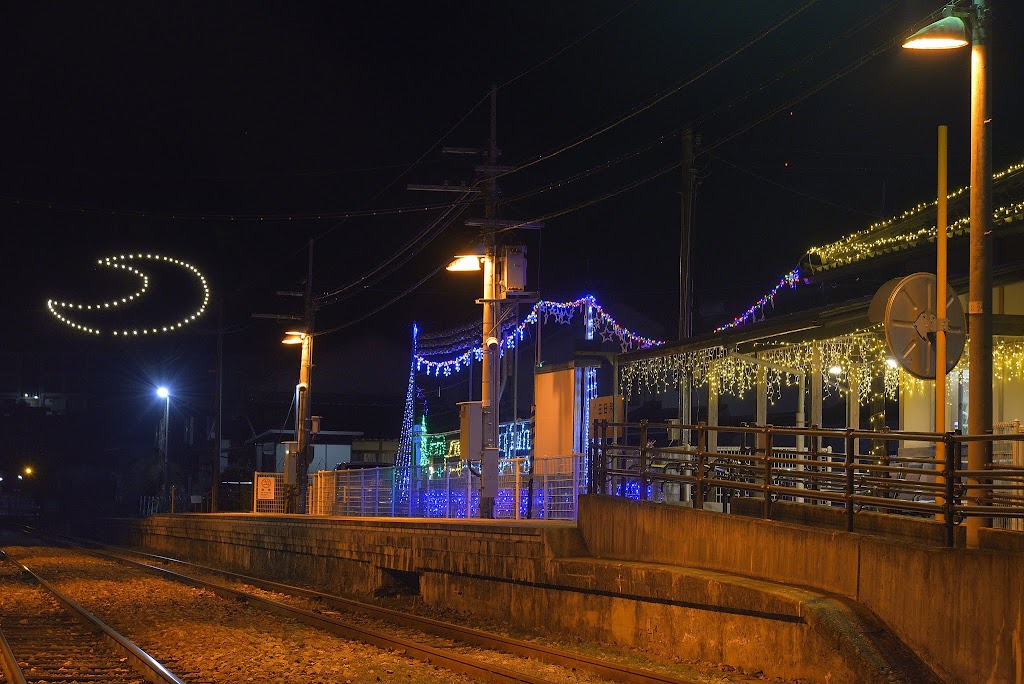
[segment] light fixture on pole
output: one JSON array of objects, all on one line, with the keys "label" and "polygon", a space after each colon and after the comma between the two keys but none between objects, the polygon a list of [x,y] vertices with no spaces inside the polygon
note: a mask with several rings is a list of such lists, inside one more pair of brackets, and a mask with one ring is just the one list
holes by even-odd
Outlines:
[{"label": "light fixture on pole", "polygon": [[291,345],[302,344],[301,353],[299,381],[296,387],[296,415],[295,428],[296,450],[297,456],[295,465],[294,484],[301,489],[305,484],[308,465],[307,450],[310,440],[310,387],[312,360],[312,342],[313,336],[304,331],[288,331],[281,343]]},{"label": "light fixture on pole", "polygon": [[[991,242],[992,202],[991,175],[991,145],[988,82],[988,8],[985,0],[970,0],[969,8],[959,10],[953,3],[945,9],[943,18],[917,32],[904,43],[904,47],[914,49],[946,49],[971,45],[971,98],[970,237],[968,313],[969,359],[968,434],[975,435],[991,433],[993,424],[992,405],[992,311]],[[983,441],[968,442],[968,471],[980,474],[992,461],[992,443]],[[982,477],[968,476],[967,501],[973,505],[987,504],[988,499]],[[978,547],[980,528],[991,526],[991,518],[968,516],[966,522],[968,547]],[[968,43],[967,22],[970,29],[970,39]]]},{"label": "light fixture on pole", "polygon": [[[483,306],[481,378],[481,414],[483,423],[482,438],[480,515],[485,518],[493,518],[493,506],[497,494],[499,417],[498,413],[499,385],[499,351],[498,330],[501,302],[504,298],[503,288],[496,272],[496,252],[493,242],[489,242],[486,248],[479,246],[469,253],[456,255],[446,268],[451,271],[483,271],[483,296],[479,301]],[[468,461],[476,454],[465,454]]]},{"label": "light fixture on pole", "polygon": [[161,492],[166,495],[168,488],[168,439],[169,417],[169,402],[170,394],[168,388],[164,386],[159,386],[156,391],[158,397],[164,399],[165,409],[160,436],[162,464],[161,465]]}]

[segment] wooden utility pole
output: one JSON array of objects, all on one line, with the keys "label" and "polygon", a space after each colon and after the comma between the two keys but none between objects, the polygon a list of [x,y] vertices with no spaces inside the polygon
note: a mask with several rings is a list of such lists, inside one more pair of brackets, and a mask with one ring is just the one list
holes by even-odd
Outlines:
[{"label": "wooden utility pole", "polygon": [[[308,266],[304,295],[303,329],[299,382],[297,387],[296,434],[297,447],[296,472],[295,482],[298,489],[296,501],[302,502],[307,488],[308,470],[311,461],[310,440],[312,344],[314,331],[314,304],[312,295],[313,255],[314,242],[312,237],[309,241]],[[296,508],[302,509],[301,503]]]}]

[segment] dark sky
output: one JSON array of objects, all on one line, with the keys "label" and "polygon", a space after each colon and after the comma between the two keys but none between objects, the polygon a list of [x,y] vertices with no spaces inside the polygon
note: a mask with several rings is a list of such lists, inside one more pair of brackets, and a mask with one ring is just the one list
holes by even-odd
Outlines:
[{"label": "dark sky", "polygon": [[[656,338],[675,335],[678,279],[679,171],[671,171],[598,203],[593,199],[638,182],[680,159],[679,127],[691,121],[701,140],[694,259],[699,333],[729,319],[769,289],[808,249],[935,196],[935,127],[950,125],[952,188],[966,183],[968,167],[968,53],[912,54],[891,43],[924,22],[942,3],[922,0],[843,0],[701,3],[667,0],[488,3],[36,2],[5,5],[0,25],[4,106],[0,108],[0,218],[8,247],[8,327],[20,331],[8,348],[88,351],[118,367],[130,358],[134,384],[147,375],[190,374],[172,364],[190,348],[212,349],[216,312],[175,337],[127,344],[87,339],[50,319],[43,304],[50,295],[90,302],[129,283],[95,267],[97,257],[132,251],[159,251],[193,262],[206,274],[223,309],[230,351],[251,354],[246,371],[269,378],[293,376],[296,356],[278,343],[284,324],[251,318],[252,313],[298,312],[298,300],[274,294],[302,287],[308,239],[315,238],[315,289],[321,293],[350,283],[414,241],[438,211],[392,214],[391,209],[452,201],[449,194],[410,192],[405,185],[473,182],[473,160],[441,155],[440,146],[484,146],[488,134],[488,88],[498,84],[498,137],[502,163],[514,166],[569,146],[563,153],[501,179],[503,218],[530,219],[554,214],[541,233],[523,235],[543,297],[563,299],[594,293],[623,324]],[[317,341],[319,381],[354,390],[403,388],[412,322],[435,332],[479,317],[477,278],[459,279],[442,271],[396,304]],[[996,170],[1024,158],[1024,105],[1020,93],[1024,15],[1018,3],[995,0],[991,75]],[[460,221],[428,243],[421,241],[401,270],[318,312],[318,328],[333,328],[360,319],[425,276],[475,237]],[[154,284],[153,306],[176,312],[197,296],[189,282],[169,275]],[[804,6],[804,10],[728,60],[723,59]],[[577,145],[570,145],[633,111],[637,115]],[[193,370],[192,385],[206,384],[205,371]],[[346,212],[381,211],[380,215],[341,218]],[[693,82],[653,104],[667,89]]]}]

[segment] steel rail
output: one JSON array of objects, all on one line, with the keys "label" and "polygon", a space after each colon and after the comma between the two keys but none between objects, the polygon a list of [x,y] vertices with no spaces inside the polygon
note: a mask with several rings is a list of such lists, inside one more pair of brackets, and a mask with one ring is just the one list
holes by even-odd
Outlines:
[{"label": "steel rail", "polygon": [[28,684],[20,667],[18,661],[2,631],[0,631],[0,667],[7,681],[11,682],[11,684]]},{"label": "steel rail", "polygon": [[[449,652],[402,638],[383,633],[341,620],[268,599],[220,584],[114,554],[99,551],[75,544],[57,541],[91,554],[131,566],[192,587],[204,589],[229,600],[243,600],[262,610],[294,619],[302,623],[344,638],[364,643],[379,648],[400,651],[413,658],[472,678],[477,681],[493,684],[552,684],[549,680],[522,673],[497,665],[485,663],[471,657]],[[223,576],[231,573],[212,571]]]},{"label": "steel rail", "polygon": [[[187,582],[199,582],[211,589],[222,586],[146,563],[141,563],[119,554],[128,553],[154,561],[178,565],[194,571],[212,574],[261,589],[290,596],[320,601],[334,608],[357,613],[470,645],[537,660],[559,666],[576,668],[622,684],[696,684],[692,681],[648,670],[638,670],[625,665],[476,629],[398,611],[301,587],[281,583],[199,565],[178,559],[74,538],[71,545],[102,557],[125,562]],[[335,620],[256,597],[261,601],[314,616],[319,620]],[[82,546],[83,543],[117,551],[110,553]],[[544,681],[524,678],[512,680],[486,680],[491,681]],[[356,635],[347,638],[363,639]],[[223,586],[229,592],[237,591]],[[438,665],[437,660],[427,660]],[[250,596],[242,591],[239,595]],[[354,627],[362,632],[364,628]]]},{"label": "steel rail", "polygon": [[[25,565],[0,549],[0,559],[4,559],[16,565],[26,574],[32,577],[36,583],[51,595],[77,619],[100,633],[101,638],[139,674],[150,681],[168,684],[187,684],[168,670],[159,662],[121,634],[111,628],[69,597],[65,595]],[[12,661],[17,667],[17,660]]]}]

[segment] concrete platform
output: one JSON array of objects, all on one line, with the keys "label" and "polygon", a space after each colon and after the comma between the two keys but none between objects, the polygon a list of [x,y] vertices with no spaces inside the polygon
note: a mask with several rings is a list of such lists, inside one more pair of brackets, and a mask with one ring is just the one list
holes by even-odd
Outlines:
[{"label": "concrete platform", "polygon": [[[875,614],[892,614],[899,607],[866,603],[881,600],[874,584],[893,583],[921,551],[890,544],[890,566],[882,570],[875,540],[850,534],[605,497],[581,498],[580,522],[334,518],[289,515],[187,514],[114,521],[102,532],[107,539],[266,578],[310,582],[325,591],[370,594],[402,586],[419,592],[426,603],[507,621],[528,629],[554,632],[641,649],[663,657],[693,658],[764,671],[768,675],[822,682],[1014,681],[1020,672],[1020,616],[994,648],[979,649],[980,660],[959,660],[960,648],[934,656],[935,647],[951,630],[947,623],[931,642],[902,620],[883,622]],[[932,598],[909,615],[911,621],[930,611],[929,623],[969,617],[952,615],[952,602],[935,599],[935,579],[921,576],[907,596]],[[1020,601],[1020,576],[1002,588],[1018,592],[1005,599]],[[864,577],[864,566],[878,574],[874,583]]]}]

